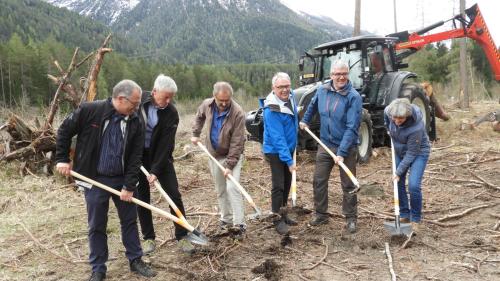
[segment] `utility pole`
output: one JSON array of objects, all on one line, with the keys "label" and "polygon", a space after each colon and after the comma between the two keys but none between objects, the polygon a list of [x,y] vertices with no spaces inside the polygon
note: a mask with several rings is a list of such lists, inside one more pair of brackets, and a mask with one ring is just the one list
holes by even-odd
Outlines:
[{"label": "utility pole", "polygon": [[[469,108],[469,96],[467,76],[466,53],[466,38],[461,38],[460,41],[460,77],[461,93],[463,94],[462,99],[462,103],[461,101],[462,108],[467,109]],[[462,16],[465,16],[464,12],[465,6],[465,0],[460,0],[460,12]],[[462,22],[462,28],[464,28],[464,24]]]},{"label": "utility pole", "polygon": [[355,12],[354,27],[353,36],[359,36],[360,34],[360,20],[361,4],[361,0],[356,0],[355,3]]},{"label": "utility pole", "polygon": [[396,0],[393,0],[393,4],[394,20],[394,32],[397,32],[397,14],[396,9],[397,11],[396,6]]}]

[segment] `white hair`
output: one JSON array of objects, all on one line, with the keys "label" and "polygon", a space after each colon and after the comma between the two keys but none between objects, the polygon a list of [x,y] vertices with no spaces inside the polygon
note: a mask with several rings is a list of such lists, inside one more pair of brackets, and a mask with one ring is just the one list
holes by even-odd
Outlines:
[{"label": "white hair", "polygon": [[160,74],[155,80],[154,84],[154,88],[158,91],[167,91],[171,92],[176,93],[178,89],[176,84],[174,80],[170,77],[163,74]]},{"label": "white hair", "polygon": [[126,98],[131,97],[134,91],[134,90],[138,90],[140,95],[141,93],[142,95],[142,90],[140,86],[135,82],[131,80],[123,80],[119,82],[113,87],[112,98],[116,98],[120,96],[128,97]]},{"label": "white hair", "polygon": [[278,79],[284,79],[289,81],[289,82],[291,81],[290,77],[287,73],[281,72],[279,72],[275,74],[272,79],[272,85],[273,87],[276,83]]},{"label": "white hair", "polygon": [[393,100],[388,106],[388,112],[391,117],[407,117],[412,115],[412,106],[410,102],[407,98],[400,98]]},{"label": "white hair", "polygon": [[333,62],[330,69],[330,74],[334,73],[335,70],[343,68],[346,68],[349,73],[349,67],[348,63],[340,59],[338,59]]},{"label": "white hair", "polygon": [[227,82],[221,81],[217,82],[216,82],[213,87],[213,94],[214,96],[219,93],[219,92],[224,91],[228,92],[232,97],[233,93],[233,89],[231,85]]}]

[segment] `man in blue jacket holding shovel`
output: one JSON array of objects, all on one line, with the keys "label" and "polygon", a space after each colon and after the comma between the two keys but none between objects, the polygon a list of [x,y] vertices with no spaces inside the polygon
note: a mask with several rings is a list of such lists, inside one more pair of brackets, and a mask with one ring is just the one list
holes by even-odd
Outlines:
[{"label": "man in blue jacket holding shovel", "polygon": [[267,160],[270,164],[272,179],[272,190],[271,194],[272,210],[273,215],[276,216],[274,223],[279,234],[284,235],[288,233],[288,226],[298,224],[287,216],[285,205],[286,207],[291,185],[291,173],[296,169],[296,165],[293,159],[293,153],[296,147],[298,126],[298,118],[297,109],[291,89],[291,83],[289,75],[280,71],[272,79],[272,92],[268,95],[264,101],[264,127],[263,150]]},{"label": "man in blue jacket holding shovel", "polygon": [[[343,162],[355,176],[356,174],[357,149],[358,141],[358,132],[362,111],[362,99],[349,80],[349,67],[347,63],[337,59],[332,65],[330,73],[331,79],[319,87],[299,125],[302,130],[308,126],[313,116],[318,112],[320,116],[320,138],[325,145],[337,155],[335,160],[320,146],[318,148],[313,183],[314,200],[316,215],[309,225],[315,226],[328,223],[328,180],[334,163]],[[357,214],[357,195],[349,192],[354,190],[355,186],[344,171],[340,168],[340,175],[343,194],[342,210],[346,220],[346,228],[351,233],[356,232]]]}]

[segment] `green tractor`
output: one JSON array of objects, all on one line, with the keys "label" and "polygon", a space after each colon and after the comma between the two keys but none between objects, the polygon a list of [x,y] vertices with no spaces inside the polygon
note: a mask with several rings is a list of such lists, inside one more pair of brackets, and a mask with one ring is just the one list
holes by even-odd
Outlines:
[{"label": "green tractor", "polygon": [[[330,79],[329,74],[331,64],[336,60],[341,59],[347,62],[350,67],[349,79],[355,89],[359,92],[363,99],[363,112],[359,132],[358,161],[362,163],[368,161],[372,152],[372,147],[388,145],[388,140],[383,117],[384,108],[394,99],[400,97],[407,97],[413,103],[419,106],[424,115],[424,120],[429,131],[429,135],[435,135],[434,126],[430,126],[434,117],[424,90],[413,80],[418,76],[411,72],[397,70],[405,66],[396,59],[394,47],[398,39],[394,37],[360,36],[318,45],[312,52],[307,52],[299,59],[299,67],[301,71],[300,80],[301,87],[294,90],[295,97],[299,113],[299,119],[301,119],[319,86],[325,81]],[[250,133],[250,139],[262,142],[262,108],[248,113],[246,125],[247,129]],[[317,143],[305,132],[299,131],[298,149],[316,150]],[[320,124],[319,116],[316,115],[311,122],[310,128],[318,136]]]},{"label": "green tractor", "polygon": [[[436,140],[436,128],[435,123],[437,100],[431,102],[421,85],[416,82],[417,74],[400,70],[409,66],[402,60],[422,48],[427,44],[453,38],[468,37],[476,41],[483,49],[490,63],[496,80],[500,80],[500,57],[477,4],[464,11],[468,18],[461,15],[457,15],[447,21],[453,21],[455,29],[434,34],[422,35],[435,28],[444,25],[444,20],[412,33],[405,31],[385,36],[361,36],[325,43],[304,54],[299,60],[300,78],[300,87],[294,90],[295,97],[301,119],[320,85],[329,79],[330,66],[336,60],[341,59],[349,64],[350,68],[349,79],[354,87],[363,98],[363,111],[359,131],[358,162],[362,163],[368,161],[372,153],[372,147],[389,146],[390,141],[385,129],[383,116],[385,107],[396,98],[407,98],[422,111],[430,140]],[[263,127],[262,108],[247,113],[246,126],[250,134],[249,139],[262,142],[263,134]],[[313,139],[305,132],[299,131],[298,149],[316,150],[317,145]],[[320,124],[319,116],[315,116],[310,125],[311,130],[318,136]],[[459,22],[463,27],[456,27]]]}]

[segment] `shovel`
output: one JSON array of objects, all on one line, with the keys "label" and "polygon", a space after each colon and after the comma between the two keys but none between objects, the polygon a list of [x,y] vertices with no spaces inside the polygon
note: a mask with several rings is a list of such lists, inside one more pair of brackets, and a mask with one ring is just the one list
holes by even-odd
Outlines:
[{"label": "shovel", "polygon": [[[208,245],[208,240],[205,235],[182,220],[175,216],[174,216],[167,212],[151,205],[135,198],[132,198],[132,202],[138,205],[150,210],[163,216],[171,220],[180,225],[189,231],[190,233],[186,238],[190,241],[197,244],[204,245]],[[110,187],[86,177],[72,170],[71,169],[70,174],[74,177],[89,183],[100,188],[116,195],[120,197],[120,192]]]},{"label": "shovel", "polygon": [[[351,194],[357,193],[360,189],[360,185],[359,182],[352,173],[346,165],[342,162],[337,162],[337,163],[344,171],[348,176],[352,182],[355,186],[355,189],[349,192]],[[334,160],[336,157],[336,155],[318,138],[307,126],[303,129],[310,134],[330,155]]]},{"label": "shovel", "polygon": [[[393,180],[394,205],[395,215],[395,222],[384,222],[384,226],[387,231],[393,236],[407,235],[406,236],[410,235],[412,231],[411,224],[405,223],[400,223],[399,195],[398,194],[398,184],[397,180]],[[393,143],[391,137],[391,143],[392,163],[393,175],[397,174],[396,173],[396,169],[395,152]]]},{"label": "shovel", "polygon": [[[161,195],[166,199],[169,205],[174,211],[179,219],[184,224],[179,224],[190,231],[190,229],[194,229],[185,218],[183,214],[172,200],[164,190],[158,180],[153,181],[156,189],[160,191]],[[202,233],[197,234],[190,232],[186,238],[193,243],[204,245],[208,244],[208,238]],[[150,173],[142,166],[140,168],[143,173],[144,173],[146,177],[150,177]]]},{"label": "shovel", "polygon": [[[312,210],[310,210],[301,206],[297,206],[296,204],[297,194],[297,176],[296,178],[297,173],[295,169],[292,173],[291,184],[290,193],[291,191],[292,208],[291,210],[296,213],[300,215],[302,215],[312,213]],[[294,163],[296,164],[296,151],[295,149],[293,156]]]},{"label": "shovel", "polygon": [[[246,216],[250,219],[254,219],[258,218],[262,216],[262,212],[261,211],[256,205],[250,196],[246,191],[239,183],[230,173],[227,177],[233,182],[244,196],[245,198],[254,209],[256,213]],[[207,149],[202,143],[198,141],[197,143],[200,148],[207,154],[214,163],[216,163],[219,168],[224,172],[225,170],[224,166],[213,156],[210,153]]]},{"label": "shovel", "polygon": [[[292,171],[291,186],[291,193],[292,207],[296,207],[297,192],[296,175],[296,169]],[[293,156],[293,160],[296,166],[296,150],[295,148]]]}]

